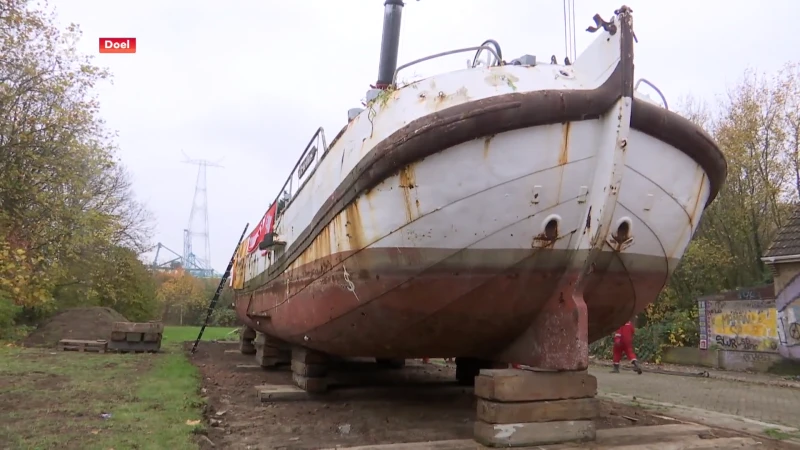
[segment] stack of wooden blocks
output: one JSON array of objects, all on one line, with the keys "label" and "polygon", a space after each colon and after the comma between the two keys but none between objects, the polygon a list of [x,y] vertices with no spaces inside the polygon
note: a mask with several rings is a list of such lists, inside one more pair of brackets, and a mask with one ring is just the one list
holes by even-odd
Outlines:
[{"label": "stack of wooden blocks", "polygon": [[512,369],[483,369],[475,379],[475,394],[478,398],[477,409],[477,418],[474,429],[475,440],[485,446],[494,447],[530,446],[595,440],[595,424],[591,421],[599,415],[599,405],[596,397],[597,379],[585,371],[569,372],[540,372]]},{"label": "stack of wooden blocks", "polygon": [[240,342],[239,340],[240,347],[239,349],[242,354],[253,355],[257,353],[254,342],[257,337],[255,330],[246,326],[242,326],[239,331],[240,336]]},{"label": "stack of wooden blocks", "polygon": [[327,391],[329,382],[327,376],[329,359],[327,355],[305,348],[296,347],[292,350],[291,359],[291,367],[293,374],[293,382],[300,388],[310,393],[322,393]]},{"label": "stack of wooden blocks", "polygon": [[258,332],[253,344],[255,351],[256,362],[263,367],[273,367],[279,364],[288,364],[290,360],[290,349],[283,343],[272,338],[264,333]]},{"label": "stack of wooden blocks", "polygon": [[108,348],[119,352],[157,352],[160,350],[164,327],[162,323],[151,322],[145,323],[123,322],[116,322],[112,324],[111,339],[108,344]]}]

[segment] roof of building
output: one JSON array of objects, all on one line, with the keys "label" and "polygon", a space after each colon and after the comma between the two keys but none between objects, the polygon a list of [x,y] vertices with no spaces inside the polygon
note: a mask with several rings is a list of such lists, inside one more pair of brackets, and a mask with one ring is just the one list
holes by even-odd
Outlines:
[{"label": "roof of building", "polygon": [[800,256],[800,205],[798,205],[788,221],[778,232],[773,242],[763,256],[766,258],[773,257]]}]

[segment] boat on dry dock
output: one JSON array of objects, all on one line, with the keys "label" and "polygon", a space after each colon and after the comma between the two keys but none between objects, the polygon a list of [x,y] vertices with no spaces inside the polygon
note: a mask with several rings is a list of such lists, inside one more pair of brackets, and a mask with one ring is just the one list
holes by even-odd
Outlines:
[{"label": "boat on dry dock", "polygon": [[[397,67],[402,0],[386,0],[379,77],[365,108],[350,110],[348,123],[328,146],[322,128],[315,133],[275,202],[239,252],[234,271],[237,315],[247,326],[280,341],[334,355],[383,358],[456,357],[489,360],[563,370],[584,369],[588,363],[588,343],[610,333],[657,298],[690,241],[704,211],[717,195],[726,177],[726,161],[711,137],[700,127],[668,109],[665,100],[654,101],[637,90],[648,81],[635,78],[633,18],[630,8],[622,7],[607,21],[594,16],[595,41],[572,62],[540,61],[528,54],[506,63],[496,42],[434,55]],[[464,51],[476,53],[473,67],[440,74],[402,86],[397,84],[398,72],[422,60]]]}]

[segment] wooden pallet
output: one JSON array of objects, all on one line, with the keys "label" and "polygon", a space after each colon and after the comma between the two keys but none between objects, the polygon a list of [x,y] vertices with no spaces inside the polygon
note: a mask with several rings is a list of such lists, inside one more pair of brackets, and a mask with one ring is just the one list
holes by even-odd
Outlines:
[{"label": "wooden pallet", "polygon": [[133,354],[154,353],[159,353],[161,349],[155,350],[143,350],[139,349],[133,350],[128,350],[117,349],[113,350],[117,353],[126,354]]},{"label": "wooden pallet", "polygon": [[161,342],[129,341],[111,341],[108,345],[108,350],[120,353],[155,353],[160,352]]},{"label": "wooden pallet", "polygon": [[104,340],[81,340],[63,339],[58,342],[58,350],[65,351],[91,352],[102,353],[106,353],[108,344],[108,342]]}]

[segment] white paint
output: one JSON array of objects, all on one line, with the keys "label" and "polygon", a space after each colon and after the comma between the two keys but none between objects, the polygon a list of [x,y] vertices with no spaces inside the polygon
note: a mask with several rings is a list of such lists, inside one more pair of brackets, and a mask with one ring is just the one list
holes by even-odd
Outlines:
[{"label": "white paint", "polygon": [[[389,177],[364,196],[355,199],[361,218],[362,244],[368,247],[409,247],[449,249],[451,255],[462,249],[529,249],[535,235],[546,222],[541,216],[558,216],[560,239],[553,245],[556,249],[613,251],[604,244],[615,223],[627,219],[637,237],[624,252],[669,258],[664,272],[671,272],[691,239],[709,194],[709,182],[696,162],[678,150],[661,141],[629,128],[631,99],[623,97],[601,118],[571,123],[567,163],[559,166],[559,151],[564,136],[562,123],[516,130],[493,136],[486,152],[484,139],[465,142],[430,156],[412,166],[415,189],[405,188],[399,173]],[[378,98],[352,121],[347,130],[306,177],[307,181],[275,224],[279,239],[291,246],[350,171],[376,145],[409,122],[446,108],[504,94],[554,89],[585,90],[600,87],[619,62],[619,34],[601,33],[572,66],[544,65],[533,67],[508,66],[459,70],[425,79]],[[247,261],[246,281],[265,271],[270,262],[258,251]],[[329,253],[352,250],[349,240],[328,227]],[[591,233],[580,234],[591,208]],[[590,260],[574,260],[573,266],[590,265]],[[563,69],[570,77],[557,76]]]},{"label": "white paint", "polygon": [[790,303],[788,306],[783,309],[777,311],[777,318],[779,341],[784,347],[794,347],[800,345],[800,340],[793,336],[786,327],[794,323],[798,323],[800,318],[797,313],[800,307]]},{"label": "white paint", "polygon": [[495,439],[507,439],[513,436],[519,428],[521,428],[525,425],[521,424],[494,424],[495,435]]}]

